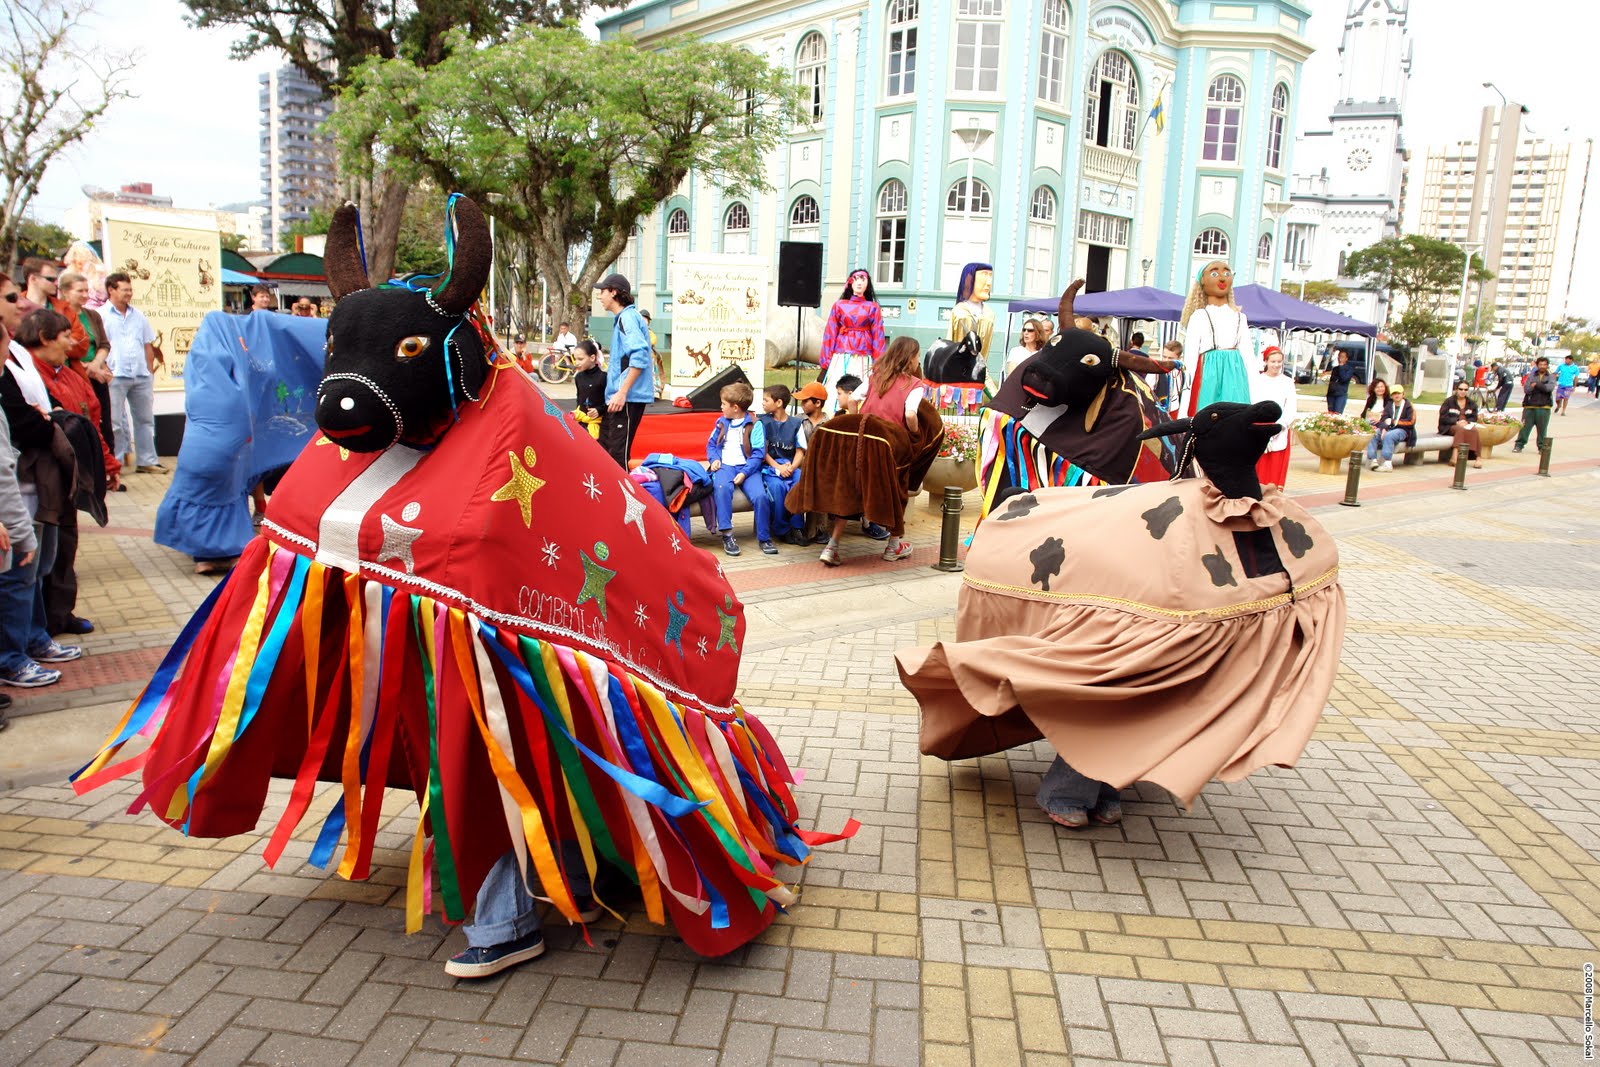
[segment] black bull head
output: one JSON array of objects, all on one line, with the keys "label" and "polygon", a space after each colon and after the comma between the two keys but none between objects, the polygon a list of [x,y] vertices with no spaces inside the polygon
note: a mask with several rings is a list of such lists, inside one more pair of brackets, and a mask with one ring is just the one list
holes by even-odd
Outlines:
[{"label": "black bull head", "polygon": [[334,213],[327,239],[325,262],[327,280],[337,303],[329,321],[325,375],[319,388],[315,417],[321,432],[339,445],[357,452],[381,451],[398,442],[416,445],[431,445],[449,426],[454,404],[477,399],[487,373],[484,344],[476,329],[465,317],[489,277],[492,249],[487,224],[479,208],[469,199],[457,197],[447,224],[454,227],[454,258],[451,273],[436,292],[370,287],[361,251],[356,207],[347,203]]}]

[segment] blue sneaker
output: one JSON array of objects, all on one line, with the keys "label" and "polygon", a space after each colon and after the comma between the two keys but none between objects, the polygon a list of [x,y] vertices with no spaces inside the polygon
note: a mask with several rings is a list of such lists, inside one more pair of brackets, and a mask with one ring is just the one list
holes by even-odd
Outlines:
[{"label": "blue sneaker", "polygon": [[882,541],[888,539],[890,535],[890,531],[885,527],[872,522],[864,522],[862,526],[863,533],[871,539]]},{"label": "blue sneaker", "polygon": [[450,958],[445,965],[446,974],[458,978],[485,978],[543,954],[545,947],[541,931],[536,930],[522,938],[488,947],[470,947]]},{"label": "blue sneaker", "polygon": [[39,663],[54,663],[75,661],[83,655],[82,647],[75,646],[65,646],[60,644],[53,639],[35,649],[30,649],[28,653],[29,657]]},{"label": "blue sneaker", "polygon": [[58,682],[61,676],[60,671],[43,667],[31,661],[26,667],[10,672],[0,673],[0,683],[21,688],[33,688],[47,686]]}]

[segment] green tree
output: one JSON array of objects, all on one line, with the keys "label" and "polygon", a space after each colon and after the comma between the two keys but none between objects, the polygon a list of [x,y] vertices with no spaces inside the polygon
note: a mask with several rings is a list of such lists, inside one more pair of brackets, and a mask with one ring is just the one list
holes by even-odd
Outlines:
[{"label": "green tree", "polygon": [[238,233],[224,232],[220,234],[220,247],[225,251],[239,252],[244,244],[244,235]]},{"label": "green tree", "polygon": [[1286,294],[1313,304],[1324,305],[1340,302],[1347,298],[1349,292],[1336,282],[1329,280],[1309,280],[1304,283],[1302,296],[1302,283],[1286,281],[1280,284],[1280,291]]},{"label": "green tree", "polygon": [[[1414,323],[1424,322],[1420,312],[1438,316],[1446,295],[1459,291],[1462,281],[1465,251],[1451,242],[1416,234],[1388,238],[1355,252],[1347,259],[1345,271],[1348,276],[1364,279],[1366,286],[1386,292],[1391,309],[1396,307],[1396,296],[1404,297],[1402,304]],[[1488,281],[1494,276],[1483,268],[1481,257],[1474,253],[1467,280]]]},{"label": "green tree", "polygon": [[1388,333],[1411,350],[1419,349],[1425,339],[1445,336],[1454,325],[1438,314],[1421,305],[1411,305],[1396,319],[1392,318],[1388,326]]},{"label": "green tree", "polygon": [[[422,69],[445,59],[453,30],[457,41],[468,46],[500,39],[520,25],[560,25],[577,20],[588,8],[621,6],[622,0],[389,0],[184,0],[194,27],[241,29],[246,33],[231,49],[235,59],[247,59],[264,52],[277,52],[323,90],[335,94],[365,61],[402,58]],[[374,144],[346,144],[349,155],[341,161],[341,171],[364,176],[365,181],[346,193],[357,198],[368,225],[366,243],[370,272],[386,279],[393,271],[410,187],[404,178],[373,160]]]},{"label": "green tree", "polygon": [[49,166],[61,153],[88,136],[113,104],[132,95],[126,87],[135,59],[134,55],[87,47],[83,22],[92,9],[87,0],[31,0],[25,3],[6,3],[0,21],[0,167],[0,264],[11,264],[17,257],[22,223]]},{"label": "green tree", "polygon": [[[446,269],[446,257],[442,214],[434,197],[426,196],[416,199],[408,198],[408,205],[403,216],[396,249],[393,274],[432,273]],[[280,238],[282,251],[294,251],[296,237],[325,235],[332,218],[332,205],[311,208],[308,218],[288,224]]]},{"label": "green tree", "polygon": [[75,238],[71,232],[56,224],[42,222],[32,219],[24,219],[18,224],[16,254],[18,260],[33,256],[41,256],[57,259],[63,256],[66,250]]},{"label": "green tree", "polygon": [[[586,306],[592,286],[621,253],[636,223],[674,192],[692,169],[734,194],[767,188],[764,160],[797,114],[798,93],[788,74],[740,46],[685,40],[658,50],[644,50],[625,40],[594,42],[575,29],[529,28],[498,44],[471,50],[462,36],[450,40],[447,57],[427,70],[404,58],[368,62],[350,81],[329,124],[345,147],[378,144],[391,172],[469,195],[506,230],[526,241],[560,315]],[[569,254],[581,248],[587,257],[574,271]]]},{"label": "green tree", "polygon": [[1493,331],[1496,319],[1497,311],[1495,304],[1491,301],[1480,300],[1476,303],[1467,305],[1462,316],[1462,327],[1466,340],[1475,346],[1486,340]]}]

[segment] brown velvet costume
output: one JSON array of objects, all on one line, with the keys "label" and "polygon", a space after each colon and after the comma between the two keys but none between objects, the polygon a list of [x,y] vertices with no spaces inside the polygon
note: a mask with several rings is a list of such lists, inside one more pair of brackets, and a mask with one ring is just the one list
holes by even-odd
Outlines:
[{"label": "brown velvet costume", "polygon": [[861,515],[863,519],[886,527],[897,537],[904,533],[904,513],[910,495],[919,485],[936,455],[943,436],[943,423],[938,413],[925,399],[918,407],[918,430],[914,435],[897,422],[870,415],[838,415],[821,425],[812,435],[799,482],[788,494],[784,505],[792,513],[818,512],[839,516]]},{"label": "brown velvet costume", "polygon": [[1271,486],[1258,499],[1228,499],[1207,479],[1119,487],[1049,488],[1010,498],[980,526],[967,559],[957,618],[957,640],[897,653],[901,679],[922,705],[921,750],[945,759],[969,758],[1045,738],[1082,774],[1120,788],[1140,780],[1156,782],[1188,805],[1211,777],[1234,781],[1265,765],[1293,765],[1312,734],[1335,678],[1347,615],[1334,540],[1305,510]]}]

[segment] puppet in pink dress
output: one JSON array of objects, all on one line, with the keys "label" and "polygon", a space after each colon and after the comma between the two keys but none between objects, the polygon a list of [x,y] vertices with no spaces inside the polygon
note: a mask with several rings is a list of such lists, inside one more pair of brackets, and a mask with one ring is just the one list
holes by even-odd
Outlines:
[{"label": "puppet in pink dress", "polygon": [[819,361],[828,391],[825,407],[830,415],[836,410],[835,385],[845,375],[853,375],[865,381],[870,377],[875,361],[885,352],[886,340],[881,309],[876,299],[869,273],[862,268],[851,273],[841,297],[831,309],[822,342]]}]

